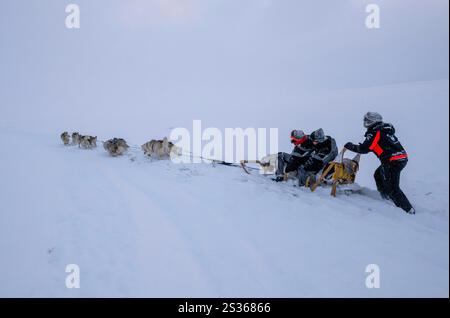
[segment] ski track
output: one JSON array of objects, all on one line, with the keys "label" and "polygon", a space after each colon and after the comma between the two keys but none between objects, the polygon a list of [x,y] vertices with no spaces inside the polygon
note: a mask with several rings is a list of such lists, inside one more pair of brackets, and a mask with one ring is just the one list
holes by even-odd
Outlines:
[{"label": "ski track", "polygon": [[[330,188],[320,188],[314,193],[289,183],[275,183],[268,177],[255,174],[247,175],[239,168],[205,164],[174,164],[169,161],[151,160],[133,148],[125,157],[111,158],[101,148],[86,150],[59,145],[56,138],[5,130],[0,139],[1,148],[15,150],[5,153],[0,170],[4,180],[0,198],[3,203],[0,227],[0,267],[4,275],[0,278],[0,296],[117,297],[121,296],[154,297],[295,297],[336,296],[349,297],[430,296],[448,297],[448,185],[443,189],[430,182],[431,192],[422,193],[423,182],[413,181],[408,188],[419,213],[414,216],[407,215],[391,203],[380,199],[376,191],[362,187],[362,194],[329,196]],[[81,289],[65,289],[65,266],[71,263],[79,264],[81,272]],[[382,289],[365,288],[365,266],[372,263],[380,265]]]}]

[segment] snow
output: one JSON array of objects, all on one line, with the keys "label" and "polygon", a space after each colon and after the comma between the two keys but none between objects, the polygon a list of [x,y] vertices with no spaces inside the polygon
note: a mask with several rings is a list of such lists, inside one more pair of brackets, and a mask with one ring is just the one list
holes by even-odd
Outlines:
[{"label": "snow", "polygon": [[[314,193],[290,184],[276,183],[258,174],[246,175],[240,168],[206,164],[175,164],[169,161],[153,161],[143,155],[135,142],[126,156],[115,158],[108,156],[101,146],[94,150],[84,150],[71,146],[63,146],[59,139],[59,131],[49,134],[2,127],[0,135],[1,165],[0,264],[0,296],[125,297],[364,297],[448,297],[449,239],[448,179],[439,171],[448,165],[448,156],[441,165],[433,164],[425,168],[435,172],[424,179],[421,172],[408,167],[402,175],[402,186],[417,209],[416,216],[407,215],[391,203],[381,200],[368,178],[361,194],[339,194],[337,198],[330,197],[328,188],[320,188]],[[67,289],[65,285],[65,266],[73,263],[80,266],[80,289]],[[376,263],[380,269],[381,289],[367,289],[365,267]],[[416,153],[410,160],[412,167],[426,155],[423,149],[407,138],[402,138]],[[361,160],[361,172],[368,170],[371,158],[369,154]],[[424,95],[429,83],[410,87]],[[409,126],[403,122],[399,135],[416,124],[412,119]],[[439,120],[429,110],[423,120]],[[355,122],[348,129],[354,131],[361,122]],[[375,89],[379,92],[394,89],[389,87]],[[431,86],[443,87],[439,81]],[[446,112],[439,107],[434,113]],[[441,97],[445,103],[445,89]]]},{"label": "snow", "polygon": [[[81,29],[65,29],[65,5],[55,1],[9,1],[0,1],[0,297],[419,297],[449,297],[449,185],[448,0],[418,1],[263,1],[195,0],[77,1],[81,10]],[[315,193],[258,175],[247,175],[239,168],[206,164],[177,164],[145,158],[138,146],[152,139],[167,137],[174,126],[191,129],[193,120],[201,120],[203,128],[279,128],[279,150],[290,152],[289,132],[299,128],[308,133],[320,127],[336,139],[339,149],[348,141],[361,142],[365,131],[361,117],[368,111],[377,111],[394,126],[411,159],[401,175],[401,186],[418,212],[410,216],[378,196],[372,174],[380,163],[373,154],[362,156],[357,181],[363,193],[330,197],[329,189],[319,188]],[[64,131],[96,135],[99,139],[124,138],[133,146],[125,157],[111,158],[101,147],[91,150],[63,146],[59,136]],[[369,31],[365,26],[366,4],[381,4],[381,29]],[[80,289],[66,289],[66,265],[77,264],[80,270]],[[366,288],[368,264],[378,264],[380,271],[380,289]]]}]

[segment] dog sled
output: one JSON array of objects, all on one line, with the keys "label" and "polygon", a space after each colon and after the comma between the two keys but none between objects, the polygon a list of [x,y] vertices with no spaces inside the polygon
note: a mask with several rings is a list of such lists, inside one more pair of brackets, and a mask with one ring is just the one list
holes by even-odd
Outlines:
[{"label": "dog sled", "polygon": [[331,185],[331,195],[335,197],[338,185],[349,185],[354,184],[358,170],[359,170],[360,154],[355,155],[353,159],[345,158],[344,154],[346,150],[344,147],[338,155],[337,160],[329,163],[323,170],[317,181],[311,184],[307,184],[310,188],[313,193],[319,185]]},{"label": "dog sled", "polygon": [[[343,157],[346,150],[344,147],[338,155],[336,160],[327,164],[318,175],[312,175],[307,178],[305,186],[310,188],[313,193],[319,186],[331,186],[331,195],[335,198],[338,186],[345,187],[344,191],[345,193],[354,192],[354,187],[350,187],[355,183],[356,176],[359,169],[360,155],[359,153],[351,159]],[[240,164],[246,174],[251,174],[249,169],[253,168],[246,165],[248,164],[255,164],[259,165],[260,173],[266,175],[275,175],[278,165],[278,154],[273,154],[264,157],[260,160],[241,160]],[[286,182],[288,179],[297,178],[292,173],[283,175]]]}]

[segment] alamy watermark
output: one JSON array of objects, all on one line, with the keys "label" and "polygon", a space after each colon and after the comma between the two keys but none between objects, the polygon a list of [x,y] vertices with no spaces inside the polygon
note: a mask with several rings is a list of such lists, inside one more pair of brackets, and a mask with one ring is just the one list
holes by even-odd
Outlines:
[{"label": "alamy watermark", "polygon": [[366,278],[365,283],[366,287],[369,289],[376,289],[380,288],[380,267],[376,264],[370,264],[366,266],[365,272],[369,274]]},{"label": "alamy watermark", "polygon": [[[66,28],[71,29],[80,29],[80,5],[71,3],[73,4],[67,4],[64,11],[68,14],[65,19],[65,24]],[[368,4],[365,9],[368,14],[365,20],[365,26],[369,29],[380,29],[380,9],[379,5],[375,4]]]},{"label": "alamy watermark", "polygon": [[188,129],[183,127],[173,128],[170,134],[170,139],[174,141],[175,146],[182,150],[182,154],[191,154],[191,156],[171,156],[172,161],[176,163],[194,163],[211,162],[211,160],[221,160],[232,163],[236,163],[243,159],[252,160],[256,160],[261,158],[269,153],[278,153],[278,128],[255,128],[251,127],[245,128],[225,128],[224,131],[214,127],[209,127],[203,130],[201,120],[193,120],[192,128],[192,132]]},{"label": "alamy watermark", "polygon": [[65,12],[69,14],[65,17],[65,24],[66,28],[71,29],[79,29],[80,27],[80,9],[79,5],[75,4],[68,4],[65,8]]},{"label": "alamy watermark", "polygon": [[[71,29],[80,29],[80,5],[72,3],[67,5],[66,6],[65,11],[67,14],[65,21],[66,28]],[[366,6],[366,12],[368,14],[365,20],[365,24],[368,29],[380,29],[380,5],[372,3]]]},{"label": "alamy watermark", "polygon": [[380,27],[380,9],[379,5],[375,4],[370,4],[366,6],[366,13],[368,13],[368,16],[366,17],[365,24],[368,29],[379,29]]},{"label": "alamy watermark", "polygon": [[76,264],[68,264],[65,269],[65,272],[68,273],[68,274],[65,281],[66,288],[71,289],[76,288],[76,289],[80,288],[80,269],[78,265]]}]

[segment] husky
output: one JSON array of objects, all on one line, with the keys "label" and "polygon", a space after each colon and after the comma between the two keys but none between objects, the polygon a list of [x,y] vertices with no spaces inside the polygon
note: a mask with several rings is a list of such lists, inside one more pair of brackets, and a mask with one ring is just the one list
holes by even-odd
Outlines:
[{"label": "husky", "polygon": [[68,132],[66,131],[64,132],[60,135],[61,139],[66,146],[69,145],[70,141],[70,136]]},{"label": "husky", "polygon": [[152,157],[156,157],[160,159],[169,157],[172,155],[177,155],[180,153],[180,149],[167,139],[165,136],[163,140],[152,140],[142,145],[141,148],[143,150],[144,154]]},{"label": "husky", "polygon": [[[274,174],[275,174],[278,166],[278,154],[273,154],[265,156],[259,160],[242,160],[241,159],[240,164],[244,170],[247,174],[251,174],[247,166],[245,165],[248,163],[252,163],[259,164],[260,168],[260,172],[265,175]],[[285,175],[285,179],[287,178]],[[290,177],[292,176],[287,176]]]},{"label": "husky", "polygon": [[115,156],[121,155],[125,152],[126,152],[129,147],[124,139],[120,138],[113,138],[103,143],[104,148],[110,155]]},{"label": "husky", "polygon": [[80,147],[86,149],[92,149],[96,147],[97,136],[91,136],[85,135],[87,136],[80,136],[79,148]]},{"label": "husky", "polygon": [[77,132],[73,132],[72,135],[72,145],[79,145],[80,143],[80,139],[81,135]]}]

